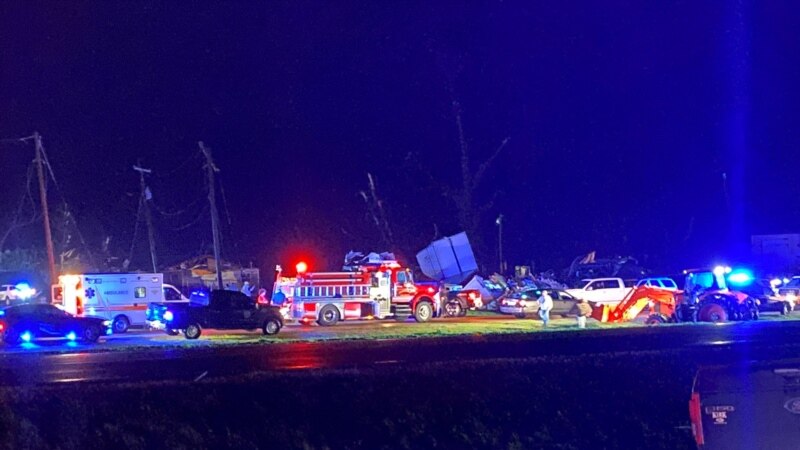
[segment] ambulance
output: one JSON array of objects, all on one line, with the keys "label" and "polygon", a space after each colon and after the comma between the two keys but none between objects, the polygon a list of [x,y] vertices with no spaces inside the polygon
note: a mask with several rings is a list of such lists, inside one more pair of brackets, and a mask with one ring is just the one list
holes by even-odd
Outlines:
[{"label": "ambulance", "polygon": [[109,274],[75,274],[59,276],[59,283],[53,287],[53,303],[70,313],[77,316],[101,317],[111,321],[113,333],[124,333],[132,326],[145,326],[147,305],[151,302],[185,302],[189,301],[178,289],[171,285],[163,283],[163,275],[158,273],[113,273]]}]

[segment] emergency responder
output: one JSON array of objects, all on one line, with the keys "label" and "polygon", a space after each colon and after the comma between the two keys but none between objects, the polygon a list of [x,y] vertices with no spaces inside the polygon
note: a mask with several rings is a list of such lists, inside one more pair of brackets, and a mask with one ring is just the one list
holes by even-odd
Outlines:
[{"label": "emergency responder", "polygon": [[443,282],[440,287],[440,304],[439,315],[444,316],[446,312],[446,306],[448,301],[449,293],[449,289],[447,285]]}]

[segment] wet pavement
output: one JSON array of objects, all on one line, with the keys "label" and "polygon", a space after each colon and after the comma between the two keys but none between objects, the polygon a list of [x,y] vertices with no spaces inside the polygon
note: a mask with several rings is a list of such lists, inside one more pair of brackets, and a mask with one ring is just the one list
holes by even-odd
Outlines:
[{"label": "wet pavement", "polygon": [[[170,337],[158,332],[136,332],[112,337],[95,346],[55,341],[4,349],[0,354],[0,384],[9,385],[87,381],[133,381],[175,379],[182,380],[244,374],[263,371],[287,371],[313,369],[339,369],[437,362],[524,358],[553,355],[600,354],[612,352],[678,350],[690,352],[709,352],[709,358],[738,359],[770,359],[800,356],[800,321],[761,321],[720,325],[704,324],[689,324],[673,326],[536,332],[528,333],[380,339],[334,340],[340,335],[357,336],[389,324],[382,322],[342,324],[328,328],[290,325],[282,330],[277,342],[246,341],[258,337],[257,333],[207,332],[199,341],[188,341],[180,336]],[[499,316],[463,318],[463,323],[485,322],[487,327],[499,326],[509,319]],[[240,337],[245,341],[236,345],[218,345],[215,339],[235,340]],[[413,322],[390,324],[399,327],[431,326],[436,324],[417,324]],[[541,325],[528,320],[532,327]],[[303,342],[302,339],[322,339]]]}]

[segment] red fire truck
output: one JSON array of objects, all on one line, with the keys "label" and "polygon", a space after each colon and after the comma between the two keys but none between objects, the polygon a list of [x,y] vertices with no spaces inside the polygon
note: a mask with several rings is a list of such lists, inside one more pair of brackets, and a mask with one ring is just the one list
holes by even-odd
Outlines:
[{"label": "red fire truck", "polygon": [[273,292],[273,302],[276,295],[284,296],[288,305],[287,318],[305,323],[316,322],[323,326],[331,326],[342,320],[374,319],[395,318],[402,321],[412,316],[419,322],[425,322],[440,314],[438,289],[432,286],[424,286],[415,284],[411,271],[394,260],[376,257],[347,267],[345,272],[305,272],[305,263],[298,263],[297,277],[282,277],[280,265]]}]

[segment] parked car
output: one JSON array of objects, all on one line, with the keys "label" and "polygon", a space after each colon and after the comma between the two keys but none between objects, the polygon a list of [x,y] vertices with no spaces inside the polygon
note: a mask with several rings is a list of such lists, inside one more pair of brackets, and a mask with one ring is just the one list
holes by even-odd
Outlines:
[{"label": "parked car", "polygon": [[[542,294],[543,290],[538,288],[529,288],[513,294],[501,300],[499,309],[501,313],[513,315],[518,318],[524,318],[528,315],[537,313],[539,308],[538,299]],[[551,316],[560,316],[564,317],[575,315],[575,305],[579,299],[562,289],[543,289],[548,292],[553,300],[553,308],[551,311]]]},{"label": "parked car", "polygon": [[787,282],[781,285],[778,289],[778,296],[785,300],[795,303],[797,302],[798,298],[800,298],[800,276],[793,277]]},{"label": "parked car", "polygon": [[230,329],[253,330],[259,329],[266,335],[273,335],[278,333],[284,324],[279,306],[258,305],[253,299],[238,291],[214,290],[210,294],[203,292],[193,292],[189,302],[159,303],[151,303],[147,310],[147,322],[152,328],[161,329],[174,336],[182,332],[187,339],[198,339],[204,329]]},{"label": "parked car", "polygon": [[570,295],[598,304],[605,304],[614,305],[622,301],[632,288],[627,286],[622,278],[599,278],[597,279],[586,279],[581,281],[580,288],[566,290]]},{"label": "parked car", "polygon": [[9,305],[18,301],[30,301],[36,294],[36,290],[32,288],[26,283],[20,283],[18,284],[6,284],[0,285],[0,304]]},{"label": "parked car", "polygon": [[634,287],[647,286],[669,290],[676,291],[678,290],[678,286],[676,282],[672,279],[667,277],[655,277],[651,278],[645,278],[638,281]]},{"label": "parked car", "polygon": [[12,345],[22,342],[31,342],[39,338],[52,337],[61,337],[72,341],[79,340],[90,343],[97,342],[100,337],[111,333],[110,321],[93,317],[76,317],[50,304],[25,304],[8,307],[0,310],[0,332],[5,343]]}]

